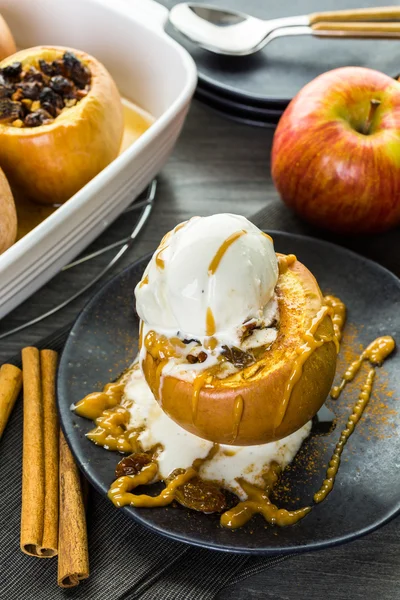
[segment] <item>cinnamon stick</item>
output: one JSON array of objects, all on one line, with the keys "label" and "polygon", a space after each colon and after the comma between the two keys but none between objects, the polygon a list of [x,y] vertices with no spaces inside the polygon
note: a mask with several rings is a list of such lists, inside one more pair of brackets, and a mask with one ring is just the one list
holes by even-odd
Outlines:
[{"label": "cinnamon stick", "polygon": [[20,540],[21,550],[29,555],[40,556],[40,551],[43,533],[45,488],[43,426],[43,407],[41,399],[40,370],[40,358],[39,351],[32,347],[22,349],[23,381],[24,389],[23,408],[24,412],[23,425],[23,451],[22,484],[21,540]]},{"label": "cinnamon stick", "polygon": [[22,350],[24,396],[23,453],[21,530],[20,549],[27,554],[41,558],[48,558],[57,554],[58,508],[58,424],[55,403],[55,381],[57,354],[50,350],[39,352],[36,348],[28,347]]},{"label": "cinnamon stick", "polygon": [[0,440],[1,438],[22,386],[22,371],[13,365],[9,364],[3,364],[0,369]]},{"label": "cinnamon stick", "polygon": [[89,564],[88,547],[84,501],[79,472],[62,432],[60,432],[60,498],[58,572],[58,584],[64,588],[74,587],[79,584],[80,580],[85,579],[89,576]]},{"label": "cinnamon stick", "polygon": [[45,484],[44,521],[42,543],[40,551],[42,556],[53,556],[57,554],[58,544],[58,515],[59,493],[59,427],[55,393],[57,362],[57,352],[50,350],[42,350],[40,353],[42,381],[42,393],[44,425],[44,450]]}]

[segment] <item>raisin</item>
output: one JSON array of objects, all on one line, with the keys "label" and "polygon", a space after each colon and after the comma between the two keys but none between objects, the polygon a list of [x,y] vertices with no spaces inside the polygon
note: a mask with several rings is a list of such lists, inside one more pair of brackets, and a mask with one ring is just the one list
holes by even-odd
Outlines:
[{"label": "raisin", "polygon": [[15,62],[1,69],[1,72],[4,78],[11,81],[12,80],[17,80],[19,77],[22,71],[22,63],[20,62]]},{"label": "raisin", "polygon": [[65,75],[64,64],[62,60],[61,59],[57,59],[52,62],[52,67],[54,75]]},{"label": "raisin", "polygon": [[55,107],[60,109],[64,106],[62,98],[49,87],[44,87],[41,92],[39,98],[42,104],[46,103],[50,104]]},{"label": "raisin", "polygon": [[50,77],[54,75],[53,68],[51,64],[42,59],[39,59],[39,66],[42,72],[46,75]]},{"label": "raisin", "polygon": [[51,77],[64,74],[64,66],[62,60],[55,60],[50,63],[42,59],[39,59],[39,66],[42,72],[49,77]]},{"label": "raisin", "polygon": [[20,118],[22,115],[22,111],[21,106],[18,102],[14,102],[8,98],[2,98],[0,101],[0,122],[4,122],[13,121]]},{"label": "raisin", "polygon": [[207,358],[207,353],[203,351],[202,351],[198,354],[197,359],[198,357],[198,362],[203,363]]},{"label": "raisin", "polygon": [[24,119],[24,123],[26,127],[36,127],[42,125],[50,124],[53,120],[52,115],[43,109],[40,109],[36,111],[28,114]]},{"label": "raisin", "polygon": [[35,81],[40,83],[44,83],[44,78],[43,73],[42,73],[35,68],[30,66],[29,70],[24,72],[23,77],[23,81],[26,82],[31,82]]},{"label": "raisin", "polygon": [[66,78],[60,75],[58,75],[51,78],[49,84],[52,90],[58,94],[64,96],[69,96],[72,92],[74,87],[72,82]]},{"label": "raisin", "polygon": [[25,82],[18,84],[18,88],[23,92],[23,97],[35,100],[39,99],[40,93],[42,88],[42,84],[39,81]]},{"label": "raisin", "polygon": [[198,361],[198,357],[194,355],[190,354],[188,354],[186,358],[187,358],[187,361],[191,364],[196,364]]},{"label": "raisin", "polygon": [[203,351],[200,351],[197,355],[189,354],[186,356],[187,360],[190,364],[203,363],[207,358],[207,353]]},{"label": "raisin", "polygon": [[[211,482],[202,480],[200,477],[196,476],[177,488],[175,495],[176,501],[187,508],[205,513],[221,512],[225,510],[227,506],[227,501],[225,495],[217,485]],[[167,480],[170,481],[185,471],[182,469],[176,469]]]},{"label": "raisin", "polygon": [[0,99],[3,98],[9,98],[12,96],[13,92],[13,88],[6,85],[4,85],[0,83]]},{"label": "raisin", "polygon": [[83,88],[90,82],[91,76],[89,69],[84,65],[80,61],[73,53],[69,52],[65,52],[63,58],[64,65],[67,76],[70,77],[79,88]]},{"label": "raisin", "polygon": [[63,61],[65,69],[67,74],[70,75],[71,71],[75,64],[80,62],[78,58],[76,57],[74,53],[67,51],[66,51],[63,56]]},{"label": "raisin", "polygon": [[116,466],[115,475],[117,478],[128,475],[135,475],[139,473],[145,465],[149,464],[152,460],[150,456],[146,453],[134,453],[130,455],[123,458]]},{"label": "raisin", "polygon": [[43,110],[47,111],[54,119],[57,115],[57,108],[53,105],[49,103],[45,102],[41,102],[41,107],[42,105]]}]

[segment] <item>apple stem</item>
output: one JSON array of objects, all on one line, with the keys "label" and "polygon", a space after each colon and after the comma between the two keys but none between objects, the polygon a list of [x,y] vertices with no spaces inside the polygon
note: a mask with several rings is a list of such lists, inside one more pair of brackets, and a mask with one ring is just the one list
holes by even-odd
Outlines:
[{"label": "apple stem", "polygon": [[371,98],[369,111],[367,119],[362,129],[362,133],[367,136],[370,132],[371,125],[375,114],[377,109],[381,103],[381,101],[376,99],[372,99]]}]

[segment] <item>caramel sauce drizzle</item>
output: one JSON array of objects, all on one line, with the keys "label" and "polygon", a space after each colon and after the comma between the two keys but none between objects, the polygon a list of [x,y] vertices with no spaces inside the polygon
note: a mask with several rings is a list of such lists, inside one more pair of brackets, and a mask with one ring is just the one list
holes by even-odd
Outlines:
[{"label": "caramel sauce drizzle", "polygon": [[181,229],[189,222],[187,221],[185,221],[179,224],[174,228],[174,232],[178,232]]},{"label": "caramel sauce drizzle", "polygon": [[372,367],[368,372],[367,379],[363,386],[358,400],[347,422],[346,427],[341,433],[339,440],[336,445],[328,466],[326,477],[323,482],[320,489],[314,495],[314,500],[317,504],[323,501],[332,490],[334,485],[335,479],[339,469],[341,458],[344,448],[356,425],[360,419],[369,401],[375,376],[375,368]]},{"label": "caramel sauce drizzle", "polygon": [[161,253],[167,248],[168,244],[169,243],[167,243],[170,238],[172,234],[172,232],[167,232],[162,239],[158,249],[156,252],[155,261],[156,265],[159,269],[163,270],[165,266],[165,262],[161,257]]},{"label": "caramel sauce drizzle", "polygon": [[218,339],[214,337],[210,337],[204,340],[204,348],[208,350],[213,350],[217,347],[218,343]]},{"label": "caramel sauce drizzle", "polygon": [[193,383],[192,406],[192,421],[194,424],[197,416],[197,412],[200,393],[202,388],[209,378],[212,379],[212,374],[211,376],[209,372],[205,371],[198,376],[197,376]]},{"label": "caramel sauce drizzle", "polygon": [[233,435],[230,443],[233,444],[237,437],[241,421],[243,415],[244,405],[244,400],[242,396],[238,395],[235,399],[234,403],[233,416],[234,427],[233,428]]},{"label": "caramel sauce drizzle", "polygon": [[395,340],[390,336],[383,336],[374,340],[362,353],[358,358],[349,365],[343,376],[341,383],[337,386],[333,387],[330,394],[333,399],[337,399],[349,381],[352,381],[360,369],[364,361],[368,360],[373,365],[380,365],[391,353],[395,347]]},{"label": "caramel sauce drizzle", "polygon": [[177,350],[177,346],[181,347],[185,347],[185,344],[177,338],[168,339],[165,335],[158,334],[153,329],[146,334],[144,341],[144,345],[147,351],[155,360],[159,362],[156,368],[155,379],[156,388],[158,391],[160,401],[161,399],[161,381],[163,368],[167,364],[169,359],[179,357]]},{"label": "caramel sauce drizzle", "polygon": [[346,306],[338,297],[331,295],[324,296],[325,304],[332,309],[332,319],[335,335],[339,343],[342,337],[342,333],[344,326],[346,318]]},{"label": "caramel sauce drizzle", "polygon": [[[165,260],[160,257],[162,253],[168,246],[168,242],[172,235],[172,233],[176,233],[186,225],[189,221],[184,221],[176,226],[173,230],[173,232],[167,232],[162,239],[155,256],[155,262],[157,267],[162,270],[165,268]],[[141,282],[140,287],[146,283]],[[148,284],[148,277],[146,282]]]},{"label": "caramel sauce drizzle", "polygon": [[286,272],[290,266],[296,262],[297,258],[294,254],[290,254],[286,255],[277,255],[279,273],[280,275],[286,273]]},{"label": "caramel sauce drizzle", "polygon": [[261,231],[262,235],[267,238],[267,239],[273,243],[273,239],[270,235],[265,232]]},{"label": "caramel sauce drizzle", "polygon": [[230,246],[239,238],[247,233],[245,230],[241,230],[232,234],[222,243],[209,265],[208,270],[208,276],[214,275],[224,255]]},{"label": "caramel sauce drizzle", "polygon": [[143,335],[144,323],[141,319],[139,329],[139,339],[138,343],[139,347],[139,351],[141,350],[143,342]]},{"label": "caramel sauce drizzle", "polygon": [[[299,349],[299,354],[285,388],[283,398],[276,416],[275,427],[277,428],[282,422],[286,413],[292,391],[295,385],[301,376],[304,364],[311,354],[319,347],[325,343],[334,342],[336,347],[337,352],[339,352],[339,343],[341,339],[346,316],[346,308],[343,302],[338,298],[334,296],[328,296],[324,298],[325,304],[313,319],[310,327],[304,334],[304,343]],[[331,315],[334,331],[334,336],[321,336],[317,339],[315,334],[319,326],[327,314]],[[292,264],[297,260],[295,255],[288,255],[284,257],[286,264]]]},{"label": "caramel sauce drizzle", "polygon": [[173,341],[169,339],[164,335],[157,334],[153,329],[146,334],[144,341],[144,345],[147,351],[154,359],[159,360],[167,359],[173,357],[178,357],[175,345],[171,342]]},{"label": "caramel sauce drizzle", "polygon": [[160,507],[168,505],[174,500],[176,489],[197,475],[199,474],[195,469],[190,468],[170,481],[166,487],[161,491],[159,495],[153,497],[145,494],[136,495],[132,493],[132,490],[139,486],[151,483],[157,475],[158,471],[158,465],[154,461],[149,464],[144,466],[138,474],[123,476],[114,481],[109,489],[108,496],[115,506],[120,507],[128,505],[136,507]]},{"label": "caramel sauce drizzle", "polygon": [[[270,501],[269,496],[275,483],[272,479],[267,483],[264,490],[241,479],[240,484],[248,496],[247,500],[239,503],[221,516],[221,525],[230,528],[236,528],[242,526],[256,513],[261,513],[269,523],[281,526],[294,524],[308,514],[313,508],[306,507],[293,511],[288,511],[284,509],[279,509]],[[346,444],[361,417],[369,401],[376,372],[375,367],[371,366],[357,402],[336,445],[329,464],[325,478],[320,488],[314,495],[314,502],[317,504],[325,500],[328,494],[332,491],[339,468],[343,451]],[[364,360],[369,360],[372,365],[380,365],[388,357],[395,347],[394,339],[390,336],[384,336],[375,340],[368,346],[357,360],[352,363],[346,373],[350,373],[351,379],[342,379],[345,383],[353,379]],[[277,478],[280,472],[279,466],[275,465],[271,472]],[[344,385],[339,389],[336,398],[341,393]]]},{"label": "caramel sauce drizzle", "polygon": [[208,306],[206,313],[206,334],[209,338],[210,337],[214,335],[216,331],[216,326],[214,316],[211,308],[209,307]]},{"label": "caramel sauce drizzle", "polygon": [[[113,450],[128,452],[140,450],[136,441],[140,431],[129,431],[129,414],[128,405],[121,404],[125,385],[129,372],[116,382],[106,385],[103,391],[90,394],[76,404],[75,411],[81,416],[95,420],[96,428],[88,434],[89,439],[98,444]],[[329,464],[325,478],[320,488],[314,495],[314,503],[319,503],[325,499],[333,488],[345,445],[353,432],[369,401],[376,372],[375,366],[382,364],[395,348],[395,340],[390,336],[383,336],[373,341],[347,369],[340,385],[332,389],[331,396],[337,398],[348,382],[352,381],[364,362],[368,360],[371,366],[357,402],[336,445]],[[304,517],[313,509],[309,506],[291,511],[279,508],[271,502],[269,496],[281,472],[280,466],[273,462],[264,477],[265,481],[264,489],[249,483],[243,479],[238,480],[247,495],[247,500],[239,502],[236,506],[221,515],[221,525],[233,529],[242,526],[256,513],[261,513],[269,524],[281,526],[292,525]],[[213,459],[220,446],[215,443],[205,459],[197,459],[191,467],[168,483],[158,496],[138,495],[131,493],[136,487],[152,482],[158,474],[158,466],[155,461],[145,466],[138,475],[120,477],[111,485],[108,496],[116,506],[132,505],[138,507],[166,506],[172,502],[175,496],[176,489],[197,475],[203,462]],[[332,312],[341,316],[336,319],[336,336],[340,337],[345,318],[345,310],[342,303],[334,297],[328,297],[327,304],[317,314],[305,336],[305,343],[300,354],[301,368],[310,352],[329,339],[315,339],[315,333],[324,316]],[[173,356],[176,351],[171,341],[150,331],[145,340],[147,350],[154,353],[156,358],[165,357],[158,366],[160,373],[169,356]],[[243,399],[240,395],[236,398],[234,408],[235,436],[236,438],[243,411]],[[210,374],[205,371],[195,381],[196,394],[193,401],[193,415],[197,413],[197,404],[200,391]],[[289,393],[294,385],[296,381],[292,381]]]},{"label": "caramel sauce drizzle", "polygon": [[149,278],[147,274],[142,280],[139,285],[140,288],[149,283]]},{"label": "caramel sauce drizzle", "polygon": [[291,511],[279,508],[269,500],[269,496],[281,472],[280,466],[272,462],[268,473],[264,490],[250,483],[243,479],[238,480],[241,486],[247,495],[247,500],[239,502],[236,506],[222,514],[220,521],[221,525],[231,529],[235,529],[242,526],[251,519],[252,516],[257,513],[261,514],[267,522],[273,525],[286,526],[294,524],[305,516],[311,511],[311,507],[305,507],[297,510]]},{"label": "caramel sauce drizzle", "polygon": [[383,336],[374,340],[349,367],[344,374],[341,384],[333,388],[331,392],[331,396],[336,399],[341,393],[348,382],[353,380],[364,361],[368,360],[371,364],[366,381],[363,386],[357,402],[347,422],[346,427],[342,432],[329,463],[325,479],[319,491],[314,494],[314,501],[318,503],[325,499],[328,494],[332,491],[335,479],[340,465],[341,457],[344,448],[356,425],[360,419],[369,401],[376,372],[375,365],[381,365],[384,361],[393,351],[395,347],[395,340],[390,336]]},{"label": "caramel sauce drizzle", "polygon": [[285,416],[293,388],[301,376],[304,364],[310,355],[319,347],[325,343],[333,341],[337,343],[336,336],[317,339],[315,334],[319,326],[325,317],[332,312],[328,306],[322,306],[312,321],[310,328],[304,334],[304,344],[299,349],[299,353],[292,369],[291,373],[284,390],[283,396],[276,415],[275,422],[275,428],[279,427]]},{"label": "caramel sauce drizzle", "polygon": [[165,261],[161,258],[161,254],[164,250],[166,248],[160,248],[162,249],[158,250],[155,258],[155,262],[159,269],[163,270],[165,267]]},{"label": "caramel sauce drizzle", "polygon": [[100,445],[111,451],[117,451],[125,453],[132,453],[132,445],[129,432],[127,428],[129,424],[130,416],[129,410],[126,406],[118,405],[113,408],[103,411],[102,415],[95,420],[96,428],[88,433],[87,436],[94,444]]},{"label": "caramel sauce drizzle", "polygon": [[107,384],[101,392],[95,392],[91,393],[86,396],[76,404],[74,409],[76,414],[94,421],[101,416],[106,410],[114,407],[120,404],[122,399],[127,378],[127,374],[124,374],[121,378],[114,383]]}]

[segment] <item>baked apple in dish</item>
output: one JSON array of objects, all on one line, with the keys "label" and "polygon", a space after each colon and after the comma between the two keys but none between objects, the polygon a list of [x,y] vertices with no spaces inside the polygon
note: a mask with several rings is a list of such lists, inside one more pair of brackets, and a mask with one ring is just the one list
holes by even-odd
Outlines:
[{"label": "baked apple in dish", "polygon": [[115,82],[102,64],[92,56],[80,51],[61,47],[40,46],[20,51],[0,62],[0,163],[11,184],[22,190],[24,194],[40,203],[59,204],[66,201],[112,161],[118,155],[123,133],[123,108]]}]

